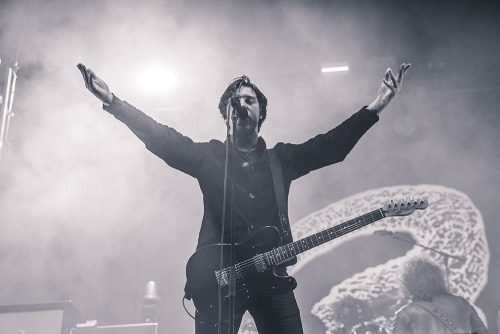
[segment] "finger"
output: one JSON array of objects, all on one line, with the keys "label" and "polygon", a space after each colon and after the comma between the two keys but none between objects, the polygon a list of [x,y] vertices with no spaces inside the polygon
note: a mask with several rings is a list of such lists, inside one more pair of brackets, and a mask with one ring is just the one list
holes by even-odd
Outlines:
[{"label": "finger", "polygon": [[79,64],[78,67],[84,77],[84,78],[86,81],[88,76],[87,69],[84,64]]},{"label": "finger", "polygon": [[95,75],[95,71],[94,73],[90,68],[88,71],[92,78],[98,78],[96,74]]},{"label": "finger", "polygon": [[410,68],[411,64],[406,64],[406,65],[403,70],[403,76],[409,68]]},{"label": "finger", "polygon": [[94,82],[98,80],[99,79],[96,75],[92,70],[89,69],[87,70],[88,74],[88,82],[91,87],[93,87],[94,86]]},{"label": "finger", "polygon": [[106,85],[104,81],[99,77],[91,70],[89,70],[90,75],[92,83],[95,86],[104,87]]},{"label": "finger", "polygon": [[391,69],[389,68],[387,68],[384,76],[385,79],[388,80],[390,79],[390,75]]},{"label": "finger", "polygon": [[391,92],[392,94],[396,94],[396,88],[388,81],[384,79],[383,82],[388,88]]},{"label": "finger", "polygon": [[84,65],[80,63],[76,65],[78,66],[77,67],[81,72],[85,70],[85,65]]},{"label": "finger", "polygon": [[82,64],[78,64],[77,66],[81,73],[83,77],[86,87],[87,88],[89,88],[88,83],[88,75],[86,67]]},{"label": "finger", "polygon": [[395,76],[394,75],[392,71],[392,70],[389,69],[389,72],[390,78],[392,82],[394,87],[397,88],[397,87],[399,83]]},{"label": "finger", "polygon": [[402,78],[408,69],[410,68],[411,64],[407,64],[403,63],[400,68],[400,74],[401,80]]},{"label": "finger", "polygon": [[398,74],[398,78],[397,83],[398,81],[398,87],[400,87],[404,76],[406,72],[409,68],[411,65],[412,64],[407,64],[403,63],[400,68],[400,70]]},{"label": "finger", "polygon": [[387,82],[391,79],[390,76],[390,68],[387,68],[387,69],[384,75],[383,80],[383,81],[387,81]]},{"label": "finger", "polygon": [[404,63],[402,64],[401,64],[398,74],[397,79],[398,83],[400,83],[402,79],[404,73],[405,63]]},{"label": "finger", "polygon": [[91,70],[87,69],[84,64],[80,64],[81,66],[79,67],[81,71],[84,78],[85,84],[87,89],[91,90],[92,88],[92,82],[90,74]]}]

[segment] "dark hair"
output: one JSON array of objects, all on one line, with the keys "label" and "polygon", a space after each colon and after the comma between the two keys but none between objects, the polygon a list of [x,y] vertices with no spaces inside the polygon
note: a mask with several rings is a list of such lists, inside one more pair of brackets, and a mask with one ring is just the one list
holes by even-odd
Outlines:
[{"label": "dark hair", "polygon": [[245,75],[240,76],[232,80],[222,95],[218,107],[220,112],[224,120],[228,119],[227,118],[227,107],[229,100],[242,86],[246,86],[252,88],[256,95],[259,105],[260,117],[258,123],[258,130],[260,130],[261,124],[265,121],[267,114],[267,99],[263,93],[259,89],[251,80],[250,78]]},{"label": "dark hair", "polygon": [[424,301],[432,301],[434,296],[442,294],[449,294],[445,281],[444,274],[440,267],[427,259],[418,257],[409,260],[402,268],[401,283],[401,289],[404,296],[408,297],[413,301],[423,300]]}]

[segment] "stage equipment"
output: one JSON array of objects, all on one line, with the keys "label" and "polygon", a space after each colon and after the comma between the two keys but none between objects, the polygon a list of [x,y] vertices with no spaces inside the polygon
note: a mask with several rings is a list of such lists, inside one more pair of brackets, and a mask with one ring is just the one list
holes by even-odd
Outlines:
[{"label": "stage equipment", "polygon": [[6,69],[6,73],[4,81],[4,84],[0,93],[0,102],[1,110],[0,115],[1,119],[0,130],[0,160],[8,145],[8,133],[9,129],[10,121],[13,116],[12,108],[17,77],[17,72],[19,68],[17,60],[14,64]]},{"label": "stage equipment", "polygon": [[388,334],[387,330],[375,323],[371,322],[364,322],[353,327],[350,333],[351,334]]},{"label": "stage equipment", "polygon": [[158,309],[161,303],[161,299],[157,293],[156,285],[154,281],[147,282],[146,292],[141,303],[142,319],[143,323],[153,323],[157,321]]},{"label": "stage equipment", "polygon": [[70,301],[64,302],[42,303],[38,304],[10,305],[0,306],[0,333],[4,334],[35,334],[42,333],[67,334],[74,325],[83,320],[83,316],[79,310]]},{"label": "stage equipment", "polygon": [[158,323],[140,323],[138,324],[113,325],[105,326],[99,326],[87,328],[73,328],[70,334],[158,334]]}]

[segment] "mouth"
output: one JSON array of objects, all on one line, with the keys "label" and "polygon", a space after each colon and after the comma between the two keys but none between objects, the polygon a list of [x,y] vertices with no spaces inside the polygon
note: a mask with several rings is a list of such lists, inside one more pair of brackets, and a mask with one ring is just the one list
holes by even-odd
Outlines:
[{"label": "mouth", "polygon": [[248,118],[244,119],[241,119],[239,117],[236,124],[239,126],[243,126],[248,124],[249,123],[249,119]]}]

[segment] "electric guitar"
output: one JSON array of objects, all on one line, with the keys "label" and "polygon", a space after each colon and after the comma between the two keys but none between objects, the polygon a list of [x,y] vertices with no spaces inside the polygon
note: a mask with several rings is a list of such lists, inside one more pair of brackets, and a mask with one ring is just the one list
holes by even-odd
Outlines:
[{"label": "electric guitar", "polygon": [[[217,323],[219,311],[219,292],[220,298],[222,315],[227,315],[229,310],[229,283],[232,277],[234,283],[232,295],[235,295],[235,307],[245,307],[245,302],[249,297],[250,293],[281,293],[291,291],[295,288],[297,284],[294,278],[286,275],[280,276],[276,270],[279,265],[287,262],[295,256],[327,242],[389,216],[404,216],[427,207],[428,203],[426,198],[414,198],[388,202],[378,209],[353,219],[291,243],[283,245],[279,231],[273,226],[264,227],[243,242],[235,245],[235,266],[230,266],[230,244],[224,244],[208,245],[197,250],[189,259],[186,268],[187,282],[194,304],[199,316],[205,321],[211,323]],[[223,266],[220,265],[221,251],[223,256]],[[228,318],[223,316],[223,321]]]}]

